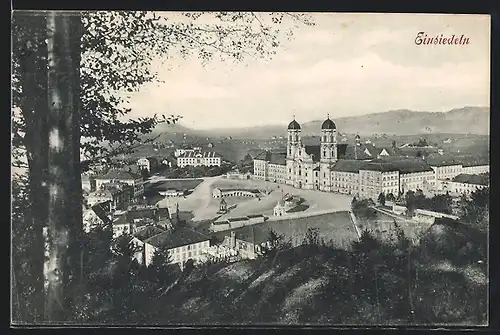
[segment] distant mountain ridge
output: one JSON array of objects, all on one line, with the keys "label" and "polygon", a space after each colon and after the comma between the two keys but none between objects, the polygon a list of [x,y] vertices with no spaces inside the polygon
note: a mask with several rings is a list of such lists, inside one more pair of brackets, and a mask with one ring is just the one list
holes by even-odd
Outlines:
[{"label": "distant mountain ridge", "polygon": [[[463,108],[453,109],[447,112],[436,112],[414,111],[405,109],[348,117],[332,118],[340,133],[357,134],[368,136],[376,134],[399,135],[406,135],[434,133],[468,134],[488,135],[490,131],[489,120],[490,107],[474,107],[468,106]],[[235,138],[267,138],[271,136],[286,135],[286,125],[257,126],[249,128],[233,128],[206,130],[195,130],[177,124],[166,126],[162,125],[156,130],[162,132],[182,132],[189,135],[213,137],[220,136],[231,136]],[[306,136],[319,135],[321,125],[324,120],[316,120],[308,122],[301,123],[302,135]]]}]

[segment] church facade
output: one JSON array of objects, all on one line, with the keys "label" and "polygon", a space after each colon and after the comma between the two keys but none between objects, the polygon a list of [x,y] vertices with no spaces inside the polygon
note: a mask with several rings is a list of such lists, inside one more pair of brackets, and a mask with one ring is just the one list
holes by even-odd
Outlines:
[{"label": "church facade", "polygon": [[328,117],[323,123],[321,129],[321,137],[319,145],[303,145],[301,138],[301,128],[298,122],[294,120],[288,125],[288,129],[286,161],[286,178],[285,183],[297,188],[327,191],[331,191],[331,165],[337,161],[337,132],[335,123]]},{"label": "church facade", "polygon": [[287,144],[286,153],[276,153],[264,152],[254,158],[254,178],[288,184],[296,188],[326,191],[332,191],[332,181],[331,172],[332,166],[338,159],[338,154],[337,131],[335,123],[328,117],[323,123],[321,129],[321,137],[319,145],[303,145],[301,138],[301,128],[299,123],[295,119],[288,125],[287,132]]}]

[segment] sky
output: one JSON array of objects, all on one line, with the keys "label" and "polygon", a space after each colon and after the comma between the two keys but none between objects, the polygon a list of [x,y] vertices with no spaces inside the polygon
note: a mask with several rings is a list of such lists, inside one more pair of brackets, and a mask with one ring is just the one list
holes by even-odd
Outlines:
[{"label": "sky", "polygon": [[[272,59],[249,59],[239,63],[221,62],[216,58],[205,66],[196,58],[173,57],[155,60],[153,68],[164,82],[147,85],[130,97],[131,117],[159,114],[182,114],[181,125],[196,129],[232,128],[289,123],[294,117],[300,122],[325,119],[328,113],[331,119],[402,109],[419,111],[442,112],[466,106],[489,106],[490,78],[490,16],[484,15],[310,13],[314,26],[301,25],[293,28],[294,36],[290,40],[283,38]],[[468,37],[470,42],[466,45],[415,45],[417,32],[424,32],[430,37],[443,34],[445,38],[452,35]],[[175,22],[176,16],[171,13],[162,14]],[[281,23],[283,29],[292,28],[291,23]],[[267,13],[259,13],[264,18]]]}]

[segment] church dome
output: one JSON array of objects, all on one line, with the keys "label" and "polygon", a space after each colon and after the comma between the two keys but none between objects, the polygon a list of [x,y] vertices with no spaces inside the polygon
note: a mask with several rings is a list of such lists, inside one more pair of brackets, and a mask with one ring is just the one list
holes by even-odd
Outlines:
[{"label": "church dome", "polygon": [[301,129],[300,125],[297,121],[293,120],[293,121],[289,123],[288,128],[289,130],[293,129],[295,130],[299,130]]},{"label": "church dome", "polygon": [[327,118],[323,123],[321,129],[332,129],[332,130],[336,129],[336,126],[334,122],[329,118]]}]

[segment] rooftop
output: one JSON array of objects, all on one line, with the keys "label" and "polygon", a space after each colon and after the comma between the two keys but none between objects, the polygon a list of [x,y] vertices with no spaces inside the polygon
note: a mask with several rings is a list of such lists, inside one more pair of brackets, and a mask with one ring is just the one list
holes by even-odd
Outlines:
[{"label": "rooftop", "polygon": [[273,153],[275,152],[271,153],[269,162],[270,164],[281,165],[286,165],[286,153]]},{"label": "rooftop", "polygon": [[108,214],[111,202],[109,201],[104,201],[106,202],[99,203],[91,207],[91,208],[98,217],[106,224],[110,224],[111,220],[108,218]]},{"label": "rooftop", "polygon": [[135,219],[143,219],[147,218],[152,219],[155,215],[155,210],[153,209],[140,209],[138,210],[130,210],[126,213],[126,217],[128,221],[132,221]]},{"label": "rooftop", "polygon": [[345,172],[358,173],[360,168],[367,163],[365,161],[355,160],[338,160],[332,167],[333,172],[334,171]]},{"label": "rooftop", "polygon": [[390,163],[381,161],[377,162],[373,161],[367,163],[360,168],[360,170],[378,171],[383,172],[398,171],[399,169]]},{"label": "rooftop", "polygon": [[110,169],[108,172],[100,176],[96,177],[96,179],[107,179],[126,180],[135,180],[141,178],[140,176],[132,172],[116,169]]},{"label": "rooftop", "polygon": [[320,145],[305,145],[304,147],[307,154],[312,156],[314,162],[318,162],[319,161],[321,157],[320,150]]},{"label": "rooftop", "polygon": [[489,184],[489,174],[482,174],[478,175],[474,174],[461,174],[457,176],[451,181],[469,184],[482,185],[488,186]]},{"label": "rooftop", "polygon": [[425,161],[422,159],[417,158],[411,159],[413,158],[409,158],[407,159],[403,159],[391,161],[390,163],[397,168],[400,172],[404,174],[408,173],[427,172],[433,171],[432,167]]},{"label": "rooftop", "polygon": [[489,165],[489,157],[485,156],[481,156],[463,155],[455,155],[455,159],[460,162],[461,162],[464,167],[472,166],[485,165]]},{"label": "rooftop", "polygon": [[427,158],[426,156],[426,161],[429,165],[434,166],[445,166],[460,165],[463,163],[454,156],[448,155],[431,154]]},{"label": "rooftop", "polygon": [[286,165],[286,154],[285,152],[281,152],[265,150],[256,155],[254,159],[267,161],[272,164],[281,165]]},{"label": "rooftop", "polygon": [[339,157],[343,159],[354,160],[365,160],[374,158],[366,153],[365,152],[365,146],[363,145],[352,145],[354,146],[345,145],[345,150],[342,155],[342,152],[337,152],[339,153]]},{"label": "rooftop", "polygon": [[152,237],[162,233],[166,231],[165,230],[161,228],[154,226],[149,226],[143,229],[142,229],[134,234],[135,237],[142,241],[144,241]]},{"label": "rooftop", "polygon": [[143,241],[155,247],[160,248],[165,248],[170,249],[186,245],[188,245],[210,240],[210,237],[206,235],[184,227],[178,227],[178,228],[158,234],[149,238]]}]

